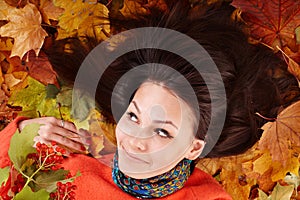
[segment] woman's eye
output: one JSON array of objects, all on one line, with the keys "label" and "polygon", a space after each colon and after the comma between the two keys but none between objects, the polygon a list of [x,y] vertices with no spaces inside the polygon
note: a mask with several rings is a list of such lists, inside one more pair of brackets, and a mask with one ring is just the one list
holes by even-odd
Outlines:
[{"label": "woman's eye", "polygon": [[136,115],[132,112],[128,112],[127,114],[130,120],[134,122],[138,123],[138,119]]},{"label": "woman's eye", "polygon": [[167,138],[173,138],[169,133],[169,132],[163,129],[159,128],[158,128],[154,130],[156,134],[160,136],[160,137]]}]

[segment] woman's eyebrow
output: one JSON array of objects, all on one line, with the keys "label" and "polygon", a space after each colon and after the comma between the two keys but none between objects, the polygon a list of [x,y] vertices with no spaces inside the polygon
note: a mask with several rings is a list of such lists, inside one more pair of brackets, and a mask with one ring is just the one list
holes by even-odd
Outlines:
[{"label": "woman's eyebrow", "polygon": [[158,123],[169,124],[176,128],[178,131],[178,128],[172,121],[166,120],[167,121],[159,120],[153,120],[154,123]]},{"label": "woman's eyebrow", "polygon": [[[176,128],[178,131],[178,128],[172,121],[166,120],[167,121],[159,120],[153,120],[154,123],[158,123],[169,124]],[[132,102],[136,109],[139,114],[140,114],[140,110],[136,102],[134,101],[132,101]]]},{"label": "woman's eyebrow", "polygon": [[135,101],[132,101],[132,102],[134,105],[136,109],[139,114],[141,113],[140,110]]}]

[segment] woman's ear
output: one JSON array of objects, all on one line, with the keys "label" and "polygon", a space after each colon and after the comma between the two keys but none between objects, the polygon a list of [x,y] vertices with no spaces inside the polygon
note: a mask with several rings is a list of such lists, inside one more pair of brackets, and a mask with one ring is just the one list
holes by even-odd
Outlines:
[{"label": "woman's ear", "polygon": [[196,139],[195,138],[190,148],[185,157],[186,158],[190,160],[194,160],[198,158],[202,152],[205,144],[204,140]]}]

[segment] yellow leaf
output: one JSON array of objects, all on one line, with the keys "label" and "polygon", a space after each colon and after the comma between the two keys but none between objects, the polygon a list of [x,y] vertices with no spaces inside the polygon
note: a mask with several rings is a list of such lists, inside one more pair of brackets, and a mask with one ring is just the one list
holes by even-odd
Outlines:
[{"label": "yellow leaf", "polygon": [[78,29],[81,23],[82,24],[88,17],[92,16],[108,18],[107,17],[108,10],[105,5],[101,4],[96,1],[66,0],[55,0],[55,5],[65,9],[64,13],[59,18],[59,27],[69,32],[73,31],[74,29]]},{"label": "yellow leaf", "polygon": [[287,153],[289,156],[288,160],[286,161],[286,165],[284,166],[279,162],[277,161],[273,162],[273,169],[272,173],[271,178],[273,182],[280,181],[278,180],[284,179],[284,178],[288,172],[290,172],[294,174],[297,174],[299,169],[300,165],[298,157],[294,156],[293,152],[291,151],[287,152]]},{"label": "yellow leaf", "polygon": [[55,6],[52,0],[41,0],[40,2],[40,6],[39,6],[41,13],[43,17],[43,21],[49,24],[51,24],[50,23],[49,19],[56,20],[58,20],[58,17],[63,13],[64,9]]},{"label": "yellow leaf", "polygon": [[70,32],[67,32],[67,31],[58,27],[57,30],[58,31],[58,35],[56,39],[57,40],[59,40],[71,37],[75,37],[77,36],[77,32],[78,31],[74,30]]},{"label": "yellow leaf", "polygon": [[247,199],[249,196],[252,185],[254,185],[256,181],[252,179],[248,179],[245,175],[242,168],[242,162],[245,160],[249,160],[244,158],[248,157],[235,156],[231,156],[230,159],[223,160],[223,167],[220,176],[221,181],[224,188],[233,198],[234,199]]},{"label": "yellow leaf", "polygon": [[253,171],[258,173],[262,175],[263,174],[270,168],[271,168],[272,163],[272,159],[269,153],[265,152],[262,156],[257,159],[253,161]]},{"label": "yellow leaf", "polygon": [[238,155],[234,156],[230,156],[219,158],[208,158],[202,159],[198,162],[197,167],[210,174],[213,175],[220,170],[220,180],[224,189],[231,195],[233,199],[247,199],[250,193],[251,187],[256,183],[255,179],[246,176],[243,166],[243,163],[248,163],[252,161],[257,155],[259,153],[256,149],[257,145],[254,145],[253,147],[243,154]]},{"label": "yellow leaf", "polygon": [[293,155],[291,151],[287,151],[289,152],[286,152],[289,156],[285,166],[284,167],[282,163],[277,161],[273,161],[271,155],[267,152],[257,159],[253,161],[253,171],[262,175],[267,171],[271,169],[271,174],[270,172],[271,180],[274,182],[278,181],[284,178],[288,172],[297,173],[299,169],[300,164],[298,158],[294,156]]},{"label": "yellow leaf", "polygon": [[269,151],[274,161],[277,161],[283,164],[283,166],[286,166],[289,155],[288,153],[291,145],[296,146],[300,146],[300,100],[285,109],[280,113],[275,121],[266,123],[262,128],[264,131],[258,145],[258,148],[263,151]]},{"label": "yellow leaf", "polygon": [[110,23],[108,19],[108,10],[105,6],[101,4],[98,4],[93,7],[93,15],[87,17],[79,26],[78,32],[78,36],[85,36],[96,38],[99,40],[97,41],[106,40],[107,38],[107,34],[111,33],[110,32]]},{"label": "yellow leaf", "polygon": [[11,51],[13,46],[12,39],[10,38],[0,38],[0,51]]},{"label": "yellow leaf", "polygon": [[37,8],[32,4],[27,4],[24,8],[18,9],[10,10],[8,16],[9,23],[5,25],[0,28],[0,35],[3,37],[10,37],[14,38],[14,45],[10,57],[17,56],[21,58],[30,50],[34,50],[37,56],[43,44],[44,39],[47,35],[46,31],[41,27],[41,16]]}]

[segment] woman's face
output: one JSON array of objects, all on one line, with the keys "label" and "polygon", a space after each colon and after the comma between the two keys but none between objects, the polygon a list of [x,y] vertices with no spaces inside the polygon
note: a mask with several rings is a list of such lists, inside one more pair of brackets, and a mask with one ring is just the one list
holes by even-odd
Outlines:
[{"label": "woman's face", "polygon": [[151,82],[146,82],[140,86],[126,111],[117,124],[116,132],[119,160],[119,167],[122,172],[131,177],[139,179],[152,177],[168,171],[177,165],[183,158],[194,159],[199,156],[203,148],[204,143],[194,137],[195,118],[189,106],[182,100],[169,90],[162,86]]}]

